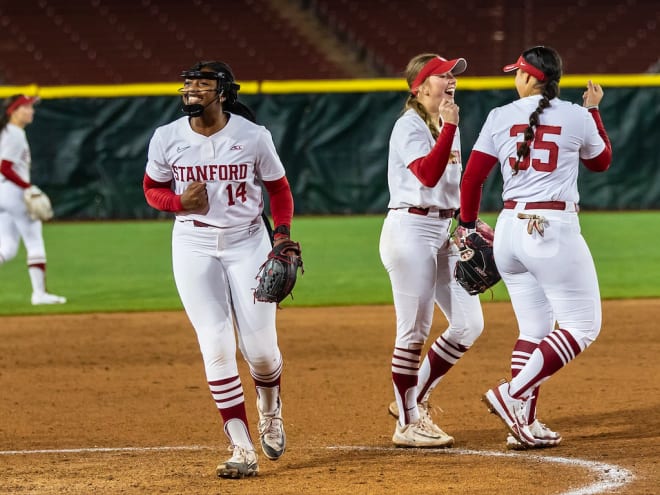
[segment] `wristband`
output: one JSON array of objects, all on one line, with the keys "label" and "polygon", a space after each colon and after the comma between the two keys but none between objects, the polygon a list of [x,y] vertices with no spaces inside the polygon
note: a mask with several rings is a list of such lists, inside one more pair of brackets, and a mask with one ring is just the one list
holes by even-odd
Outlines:
[{"label": "wristband", "polygon": [[279,225],[273,230],[274,235],[276,235],[288,237],[290,236],[290,230],[288,226],[284,225]]}]

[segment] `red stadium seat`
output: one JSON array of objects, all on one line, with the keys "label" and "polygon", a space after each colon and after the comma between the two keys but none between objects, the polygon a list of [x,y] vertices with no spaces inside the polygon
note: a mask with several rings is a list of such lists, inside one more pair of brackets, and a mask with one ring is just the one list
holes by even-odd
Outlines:
[{"label": "red stadium seat", "polygon": [[[352,78],[358,76],[333,61],[323,39],[309,40],[295,22],[275,9],[269,0],[235,0],[227,3],[210,0],[82,0],[74,2],[62,0],[23,0],[0,4],[0,28],[4,33],[0,48],[0,85],[20,85],[99,84],[178,81],[178,73],[200,59],[220,59],[230,64],[239,80]],[[652,48],[660,46],[660,11],[655,0],[626,0],[613,4],[592,0],[557,0],[548,3],[507,0],[487,5],[479,0],[465,0],[458,5],[447,0],[374,0],[359,2],[352,0],[312,0],[297,2],[293,7],[314,15],[351,55],[383,77],[399,77],[413,54],[433,51],[448,57],[466,57],[469,76],[501,75],[501,66],[511,62],[523,48],[544,43],[557,49],[564,59],[566,73],[641,73],[658,64],[658,52]]]}]

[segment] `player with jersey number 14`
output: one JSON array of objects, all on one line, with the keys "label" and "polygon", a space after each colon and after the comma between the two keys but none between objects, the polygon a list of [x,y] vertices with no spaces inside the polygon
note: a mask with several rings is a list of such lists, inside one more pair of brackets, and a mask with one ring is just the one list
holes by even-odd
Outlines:
[{"label": "player with jersey number 14", "polygon": [[608,169],[612,158],[612,148],[598,109],[604,93],[599,85],[588,81],[581,106],[559,99],[559,82],[562,75],[562,62],[558,53],[550,47],[536,46],[523,52],[516,62],[504,67],[505,72],[515,71],[515,86],[520,98],[510,104],[493,109],[489,114],[471,153],[461,184],[460,225],[468,231],[475,228],[483,183],[498,161],[502,175],[504,208],[497,219],[493,246],[495,262],[509,293],[519,328],[519,335],[511,355],[511,379],[486,392],[483,399],[489,410],[499,416],[510,432],[506,445],[510,448],[538,448],[558,445],[563,438],[536,418],[536,408],[540,385],[587,348],[598,336],[601,326],[601,304],[596,270],[588,247],[580,232],[578,213],[579,196],[577,182],[580,159],[590,171],[601,172]]},{"label": "player with jersey number 14", "polygon": [[[259,421],[257,426],[264,456],[275,461],[285,452],[286,443],[280,394],[280,385],[283,363],[276,332],[276,305],[254,299],[258,269],[268,257],[290,254],[287,247],[295,244],[289,238],[293,209],[293,200],[289,184],[269,131],[254,122],[254,114],[238,100],[238,85],[229,66],[221,61],[198,62],[182,74],[184,81],[181,91],[185,116],[156,130],[150,142],[144,184],[145,197],[152,208],[175,213],[172,240],[172,250],[174,278],[182,303],[197,335],[210,392],[224,422],[224,430],[230,441],[231,458],[218,464],[217,475],[224,478],[241,478],[255,475],[259,472],[258,460],[249,430],[243,390],[236,359],[236,341],[248,365],[256,390]],[[269,194],[271,211],[275,223],[274,240],[270,238],[263,216],[262,182]]]}]

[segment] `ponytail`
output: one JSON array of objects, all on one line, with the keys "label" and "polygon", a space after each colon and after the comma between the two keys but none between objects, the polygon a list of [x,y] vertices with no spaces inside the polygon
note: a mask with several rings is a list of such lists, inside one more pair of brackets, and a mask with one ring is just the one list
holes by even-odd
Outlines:
[{"label": "ponytail", "polygon": [[224,110],[237,115],[241,116],[254,123],[256,123],[256,115],[248,106],[236,100],[230,102],[226,100],[223,105]]},{"label": "ponytail", "polygon": [[424,106],[420,103],[414,95],[409,94],[404,107],[403,112],[407,111],[407,110],[412,108],[422,118],[429,129],[431,133],[434,140],[437,140],[440,132],[439,128],[437,124],[431,117]]},{"label": "ponytail", "polygon": [[514,167],[513,175],[517,175],[519,171],[519,165],[522,160],[529,156],[531,148],[531,143],[534,139],[535,135],[535,129],[538,125],[540,121],[540,116],[546,108],[550,107],[550,100],[559,96],[559,86],[557,80],[549,80],[544,86],[541,99],[537,107],[529,117],[529,124],[524,133],[524,141],[519,147],[517,151],[517,158]]},{"label": "ponytail", "polygon": [[540,124],[540,116],[546,108],[550,107],[550,101],[554,98],[558,97],[560,93],[559,82],[563,73],[562,65],[562,61],[557,51],[550,47],[542,46],[536,46],[524,51],[522,57],[531,65],[543,73],[545,77],[544,81],[537,84],[542,88],[542,97],[537,107],[529,117],[529,124],[524,133],[524,141],[519,147],[517,151],[517,158],[513,168],[513,176],[519,172],[519,166],[520,162],[529,156],[532,142],[535,136],[535,128]]}]

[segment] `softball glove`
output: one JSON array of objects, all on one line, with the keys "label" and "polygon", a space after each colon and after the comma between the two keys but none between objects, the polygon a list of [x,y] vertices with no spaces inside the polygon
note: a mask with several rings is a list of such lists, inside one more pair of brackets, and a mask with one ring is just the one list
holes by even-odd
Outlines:
[{"label": "softball glove", "polygon": [[477,232],[473,232],[468,234],[462,239],[459,254],[459,259],[456,264],[454,274],[456,280],[469,294],[474,295],[484,292],[498,282],[501,278],[496,266],[493,254],[492,243],[488,241]]},{"label": "softball glove", "polygon": [[49,197],[35,185],[32,185],[24,190],[24,199],[28,213],[33,220],[49,221],[53,216],[53,209]]},{"label": "softball glove", "polygon": [[254,290],[254,299],[257,301],[274,303],[278,304],[291,293],[296,283],[298,267],[304,273],[302,257],[299,243],[287,239],[283,241],[275,244],[266,261],[262,264],[256,277],[258,285]]}]

